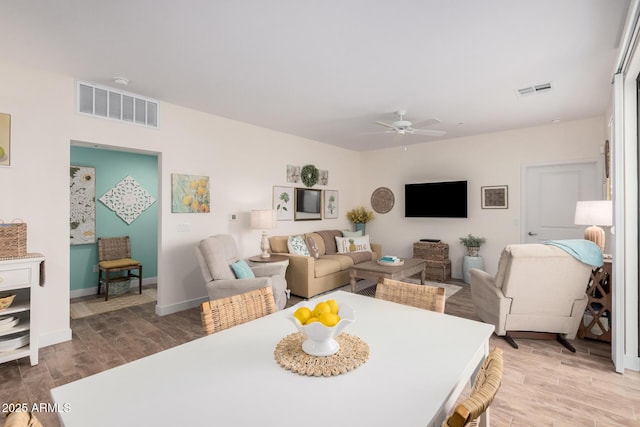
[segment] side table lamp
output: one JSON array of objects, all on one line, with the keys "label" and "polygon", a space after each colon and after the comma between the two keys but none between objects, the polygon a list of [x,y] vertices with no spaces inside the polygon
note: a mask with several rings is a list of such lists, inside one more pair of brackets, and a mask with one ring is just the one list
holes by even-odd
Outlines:
[{"label": "side table lamp", "polygon": [[605,232],[600,226],[612,226],[612,202],[609,200],[599,200],[595,201],[577,201],[574,223],[577,225],[591,225],[585,229],[584,239],[592,241],[598,245],[604,254],[605,244]]},{"label": "side table lamp", "polygon": [[251,215],[250,228],[256,230],[262,230],[261,249],[261,258],[270,258],[270,254],[268,251],[270,247],[267,236],[267,230],[274,229],[276,225],[276,215],[274,210],[262,209],[264,210],[252,210]]}]

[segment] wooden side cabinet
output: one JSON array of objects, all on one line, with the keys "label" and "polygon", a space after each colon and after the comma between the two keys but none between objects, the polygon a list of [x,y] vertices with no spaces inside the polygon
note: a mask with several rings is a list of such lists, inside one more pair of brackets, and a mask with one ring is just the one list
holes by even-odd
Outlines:
[{"label": "wooden side cabinet", "polygon": [[32,367],[38,364],[38,319],[38,298],[41,275],[41,266],[45,257],[35,256],[36,257],[0,259],[0,297],[9,294],[15,294],[16,296],[12,304],[6,309],[0,311],[0,363],[1,363],[29,356]]},{"label": "wooden side cabinet", "polygon": [[612,284],[612,259],[606,259],[603,266],[595,269],[592,271],[587,290],[588,302],[587,307],[578,331],[578,338],[587,338],[611,342],[612,295],[611,297]]}]

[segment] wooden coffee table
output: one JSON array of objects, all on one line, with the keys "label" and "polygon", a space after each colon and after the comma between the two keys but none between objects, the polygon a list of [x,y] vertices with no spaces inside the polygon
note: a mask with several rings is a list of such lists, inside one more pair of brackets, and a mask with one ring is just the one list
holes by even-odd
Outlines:
[{"label": "wooden coffee table", "polygon": [[424,284],[426,272],[426,260],[414,258],[404,259],[404,265],[392,266],[378,264],[376,260],[357,264],[351,267],[350,274],[351,293],[355,292],[356,278],[378,280],[381,278],[385,278],[397,280],[408,277],[421,272],[421,284]]}]

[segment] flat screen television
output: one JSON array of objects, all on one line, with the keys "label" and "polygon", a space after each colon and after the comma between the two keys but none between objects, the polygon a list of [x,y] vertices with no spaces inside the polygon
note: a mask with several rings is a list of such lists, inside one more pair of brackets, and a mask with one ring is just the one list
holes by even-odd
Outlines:
[{"label": "flat screen television", "polygon": [[295,193],[295,220],[302,220],[321,219],[321,190],[317,190],[300,188],[296,188]]},{"label": "flat screen television", "polygon": [[444,182],[432,182],[405,184],[405,217],[457,218],[467,218],[467,181],[446,181]]}]

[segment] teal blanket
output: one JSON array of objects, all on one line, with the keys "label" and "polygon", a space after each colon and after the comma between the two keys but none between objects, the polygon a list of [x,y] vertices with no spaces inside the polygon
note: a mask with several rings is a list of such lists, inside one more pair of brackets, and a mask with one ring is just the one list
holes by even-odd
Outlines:
[{"label": "teal blanket", "polygon": [[550,240],[543,243],[545,244],[552,245],[562,249],[583,263],[596,267],[601,267],[603,264],[603,256],[601,250],[594,242],[584,239],[572,239],[568,240]]}]

